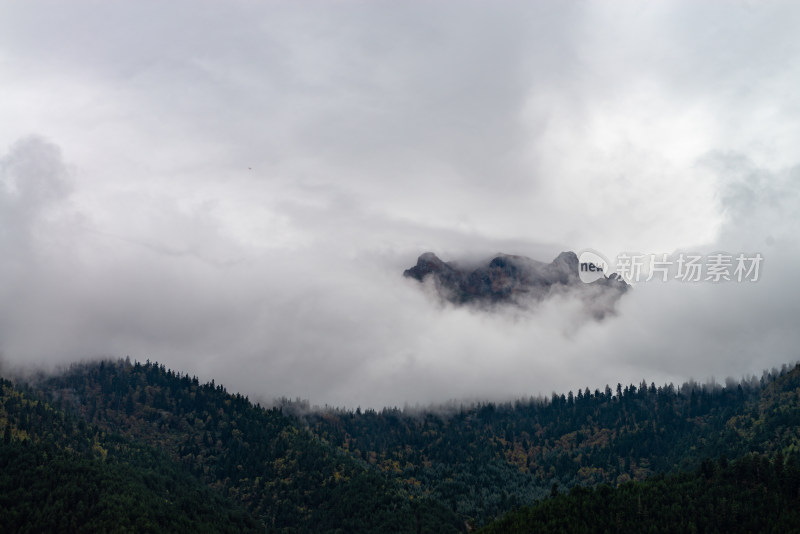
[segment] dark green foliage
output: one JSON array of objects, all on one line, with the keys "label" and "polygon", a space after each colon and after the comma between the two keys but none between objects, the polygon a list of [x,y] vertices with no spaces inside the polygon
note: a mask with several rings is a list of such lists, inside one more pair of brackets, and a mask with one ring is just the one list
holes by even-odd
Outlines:
[{"label": "dark green foliage", "polygon": [[616,485],[631,480],[643,480],[654,474],[696,469],[703,457],[739,457],[751,451],[770,453],[781,450],[800,450],[800,368],[771,372],[762,378],[728,386],[686,384],[681,388],[642,383],[639,387],[618,385],[614,396],[610,387],[592,392],[588,388],[572,395],[502,404],[481,404],[436,412],[408,413],[395,409],[311,413],[303,417],[316,434],[401,481],[411,493],[433,496],[478,525],[515,507],[547,496],[555,483],[565,491],[575,486]]},{"label": "dark green foliage", "polygon": [[480,531],[488,534],[520,534],[633,532],[642,533],[671,533],[694,532],[735,534],[740,533],[783,533],[800,531],[800,468],[794,455],[786,462],[781,454],[771,458],[749,453],[736,462],[704,460],[697,472],[666,476],[659,475],[642,482],[629,482],[613,489],[605,484],[592,488],[575,487],[567,494],[561,494],[513,512]]},{"label": "dark green foliage", "polygon": [[83,422],[13,388],[9,382],[0,379],[0,415],[4,430],[0,453],[0,532],[55,532],[59,531],[92,532],[240,532],[255,531],[259,525],[240,506],[228,501],[182,470],[162,454],[149,447],[89,427]]},{"label": "dark green foliage", "polygon": [[[489,403],[429,411],[373,410],[307,410],[305,406],[285,402],[282,407],[265,409],[215,383],[201,384],[196,378],[166,370],[162,364],[119,362],[75,366],[61,375],[36,381],[34,387],[2,381],[0,420],[4,463],[30,466],[15,479],[2,479],[0,502],[29,511],[40,505],[48,518],[65,511],[77,524],[122,513],[119,504],[129,492],[150,511],[120,515],[120,525],[161,524],[165,513],[175,514],[166,530],[212,530],[257,528],[272,532],[464,532],[537,500],[545,503],[616,491],[634,491],[651,520],[655,513],[641,484],[717,482],[724,497],[728,470],[754,466],[757,477],[767,469],[753,459],[768,456],[776,477],[795,481],[800,439],[800,367],[766,374],[761,379],[723,386],[621,385],[505,404]],[[55,501],[49,497],[85,475],[84,487],[114,487],[87,516],[77,515],[85,496],[74,490]],[[763,501],[740,499],[736,511],[763,514],[783,522],[784,514],[771,515]],[[193,508],[200,499],[208,511],[181,517],[181,510]],[[631,503],[618,496],[623,519]],[[31,494],[14,493],[20,485],[31,488]],[[13,515],[17,527],[31,522]],[[51,530],[52,522],[39,524],[37,530]],[[774,488],[757,479],[770,496]],[[35,482],[43,472],[51,483]],[[691,506],[694,496],[679,504]]]},{"label": "dark green foliage", "polygon": [[116,462],[102,461],[63,451],[48,451],[46,446],[23,441],[0,446],[0,532],[51,532],[64,531],[97,532],[238,532],[257,531],[257,523],[195,480],[178,476],[170,469],[160,470],[156,464],[149,469]]},{"label": "dark green foliage", "polygon": [[245,396],[230,394],[214,382],[202,385],[194,378],[179,375],[156,364],[103,363],[98,365],[74,366],[69,372],[41,383],[38,389],[55,394],[63,407],[85,417],[90,424],[120,433],[130,439],[157,447],[179,465],[225,497],[242,505],[269,530],[279,532],[417,532],[417,525],[427,525],[427,532],[457,532],[465,530],[463,523],[456,514],[440,503],[409,495],[397,483],[333,447],[320,441],[277,408],[266,409],[253,405]]}]

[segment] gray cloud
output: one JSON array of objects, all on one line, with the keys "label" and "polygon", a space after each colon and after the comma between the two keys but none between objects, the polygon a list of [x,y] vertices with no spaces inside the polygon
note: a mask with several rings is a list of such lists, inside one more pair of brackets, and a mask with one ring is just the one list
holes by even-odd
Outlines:
[{"label": "gray cloud", "polygon": [[69,172],[64,163],[58,147],[40,138],[30,136],[15,143],[0,163],[0,220],[3,230],[4,249],[17,254],[24,252],[24,248],[30,244],[34,234],[48,210],[66,198],[69,192]]},{"label": "gray cloud", "polygon": [[[793,103],[797,85],[796,6],[777,4],[506,3],[489,9],[485,4],[375,3],[162,3],[108,4],[54,2],[46,6],[6,3],[0,21],[0,114],[6,127],[0,131],[0,350],[6,366],[51,365],[104,355],[157,360],[259,398],[303,396],[318,404],[379,405],[535,394],[609,383],[738,376],[797,359],[797,286],[792,273],[797,247],[799,109]],[[599,323],[585,320],[579,301],[565,294],[527,312],[493,313],[440,305],[400,274],[428,249],[447,259],[475,260],[502,251],[550,261],[561,251],[588,247],[602,251],[763,253],[763,277],[756,283],[640,284],[619,303],[619,314]]]}]

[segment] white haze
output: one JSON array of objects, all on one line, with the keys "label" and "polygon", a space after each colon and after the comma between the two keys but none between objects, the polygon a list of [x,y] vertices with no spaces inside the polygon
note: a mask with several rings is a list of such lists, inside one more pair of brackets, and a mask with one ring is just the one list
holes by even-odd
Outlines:
[{"label": "white haze", "polygon": [[[795,4],[774,2],[462,2],[0,2],[0,363],[7,369],[56,366],[98,357],[149,359],[259,398],[303,397],[315,404],[385,406],[480,398],[498,399],[612,384],[737,377],[799,360],[800,287],[792,268],[799,261],[800,163],[795,147],[800,145],[800,43],[795,37],[800,11]],[[491,314],[436,304],[419,284],[400,276],[426,250],[448,260],[473,260],[504,251],[550,262],[560,251],[589,248],[601,251],[762,253],[761,277],[757,283],[641,283],[621,299],[616,317],[587,322],[578,300],[555,297],[529,313],[507,310]]]}]

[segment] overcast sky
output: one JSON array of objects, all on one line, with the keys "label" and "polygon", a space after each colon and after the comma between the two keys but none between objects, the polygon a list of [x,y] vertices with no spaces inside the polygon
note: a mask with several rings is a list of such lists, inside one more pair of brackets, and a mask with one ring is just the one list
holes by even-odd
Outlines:
[{"label": "overcast sky", "polygon": [[[607,384],[736,378],[800,359],[800,284],[794,266],[800,264],[800,91],[800,6],[792,2],[496,2],[0,1],[0,362],[7,368],[56,365],[103,356],[154,360],[259,399],[303,397],[318,405],[376,406],[534,395]],[[489,313],[437,305],[416,283],[401,276],[423,251],[434,251],[446,261],[512,253],[550,262],[559,252],[589,248],[613,257],[621,252],[762,254],[758,282],[640,283],[620,301],[616,317],[587,322],[576,299],[555,298],[532,310]]]}]

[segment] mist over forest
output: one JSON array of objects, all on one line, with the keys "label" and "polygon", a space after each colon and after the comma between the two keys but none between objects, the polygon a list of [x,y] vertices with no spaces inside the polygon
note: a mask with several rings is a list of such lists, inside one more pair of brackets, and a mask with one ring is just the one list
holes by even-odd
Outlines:
[{"label": "mist over forest", "polygon": [[[327,532],[579,531],[591,521],[641,530],[643,518],[663,516],[655,532],[757,528],[736,511],[767,518],[765,532],[796,524],[797,495],[798,401],[800,216],[799,6],[785,1],[555,2],[263,2],[196,0],[118,2],[0,1],[0,502],[11,504],[0,530],[77,531],[120,530]],[[691,510],[712,509],[710,522]],[[692,495],[690,510],[675,496]]]},{"label": "mist over forest", "polygon": [[[3,70],[0,145],[0,351],[3,367],[53,366],[102,357],[157,360],[256,397],[305,397],[318,404],[377,407],[469,397],[496,399],[624,382],[737,378],[797,360],[797,285],[791,269],[798,258],[798,163],[793,155],[799,121],[794,99],[794,6],[783,3],[615,5],[559,3],[480,5],[268,3],[188,3],[116,5],[5,3],[0,27]],[[585,321],[575,298],[556,298],[527,311],[503,310],[491,315],[435,304],[401,275],[424,252],[433,251],[446,261],[473,264],[503,253],[549,263],[563,251],[597,250],[612,262],[621,254],[730,255],[762,256],[757,282],[678,281],[638,283],[601,325]]]}]

